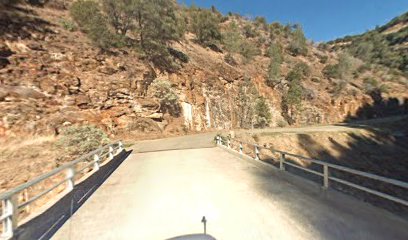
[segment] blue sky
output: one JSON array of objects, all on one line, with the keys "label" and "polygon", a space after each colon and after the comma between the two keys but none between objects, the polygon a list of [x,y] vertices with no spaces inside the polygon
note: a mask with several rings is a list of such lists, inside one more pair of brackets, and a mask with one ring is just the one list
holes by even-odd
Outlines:
[{"label": "blue sky", "polygon": [[373,28],[377,25],[382,25],[398,15],[408,11],[408,0],[280,0],[282,1],[274,0],[178,0],[179,3],[184,3],[187,5],[194,4],[201,7],[209,7],[213,4],[220,11],[226,15],[229,11],[250,17],[263,16],[270,22],[278,21],[282,23],[300,23],[303,27],[307,37],[317,42],[332,40],[339,37],[347,35],[357,34]]}]

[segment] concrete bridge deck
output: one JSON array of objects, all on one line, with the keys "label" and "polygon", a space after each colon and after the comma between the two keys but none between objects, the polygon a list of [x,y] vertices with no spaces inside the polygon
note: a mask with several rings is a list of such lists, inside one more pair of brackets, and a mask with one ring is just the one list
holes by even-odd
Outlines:
[{"label": "concrete bridge deck", "polygon": [[[54,234],[53,239],[147,239],[165,239],[203,232],[202,215],[207,217],[207,232],[217,239],[404,239],[408,239],[408,222],[386,211],[361,202],[339,193],[327,195],[317,186],[299,181],[300,185],[289,182],[282,178],[280,173],[250,160],[241,159],[219,148],[184,149],[154,152],[152,147],[151,151],[131,154],[61,228]],[[150,144],[166,145],[171,148],[183,145],[190,138],[180,138],[183,143],[175,144],[173,140],[166,143],[158,141],[144,142],[146,146]]]}]

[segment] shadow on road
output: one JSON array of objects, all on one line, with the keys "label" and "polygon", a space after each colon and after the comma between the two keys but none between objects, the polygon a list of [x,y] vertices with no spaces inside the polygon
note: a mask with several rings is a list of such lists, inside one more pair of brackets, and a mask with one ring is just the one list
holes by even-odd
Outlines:
[{"label": "shadow on road", "polygon": [[319,186],[296,175],[281,171],[272,167],[265,167],[267,163],[257,162],[246,157],[235,154],[246,161],[250,161],[254,166],[247,165],[244,170],[253,177],[251,187],[255,188],[263,195],[268,196],[276,205],[278,211],[276,216],[271,216],[271,219],[276,219],[280,214],[284,214],[290,219],[296,219],[297,224],[311,226],[316,233],[317,238],[328,239],[399,239],[407,234],[406,228],[407,224],[404,219],[395,216],[384,210],[377,208],[337,191],[330,190],[325,190]]},{"label": "shadow on road", "polygon": [[211,236],[212,235],[204,234],[191,234],[187,235],[179,236],[167,239],[165,240],[215,240],[217,239]]},{"label": "shadow on road", "polygon": [[79,184],[75,186],[74,190],[63,197],[51,207],[41,214],[19,227],[16,231],[14,239],[22,240],[29,239],[36,239],[41,240],[46,239],[50,239],[57,230],[68,220],[105,181],[122,163],[130,155],[132,151],[124,151],[116,156],[105,165],[100,168],[99,171],[93,174]]}]

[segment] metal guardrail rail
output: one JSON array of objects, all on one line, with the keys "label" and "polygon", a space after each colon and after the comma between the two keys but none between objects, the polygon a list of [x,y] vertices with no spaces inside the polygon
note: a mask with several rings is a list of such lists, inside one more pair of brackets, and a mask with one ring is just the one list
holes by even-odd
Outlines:
[{"label": "metal guardrail rail", "polygon": [[[2,232],[0,239],[9,239],[13,237],[15,229],[18,227],[19,220],[19,214],[21,210],[47,194],[61,185],[66,184],[65,188],[66,190],[65,194],[71,192],[75,186],[75,177],[80,173],[87,169],[91,169],[95,172],[99,170],[101,164],[111,160],[124,149],[121,140],[99,148],[76,159],[49,172],[42,175],[7,192],[0,194],[0,200],[2,203],[2,213],[0,216],[0,222],[3,226]],[[46,180],[63,172],[65,172],[65,178],[52,186],[46,189],[27,200],[20,203],[19,200],[18,195],[24,191]],[[81,163],[86,163],[82,168],[76,170],[76,166]]]},{"label": "metal guardrail rail", "polygon": [[[239,153],[243,156],[243,144],[252,146],[255,154],[254,160],[259,160],[260,149],[266,149],[274,153],[280,154],[279,165],[279,169],[285,172],[285,164],[319,176],[323,178],[323,188],[328,189],[331,181],[343,184],[360,190],[392,201],[408,207],[408,201],[385,193],[362,186],[330,175],[330,169],[335,169],[340,171],[386,183],[406,189],[408,189],[408,183],[401,181],[384,177],[338,165],[329,163],[314,159],[278,150],[257,145],[257,144],[250,143],[233,139],[224,140],[218,135],[216,139],[217,144],[233,150],[231,147],[231,142],[235,142],[239,144]],[[286,156],[289,156],[319,165],[323,167],[323,172],[319,172],[311,169],[306,168],[297,164],[287,161]]]}]

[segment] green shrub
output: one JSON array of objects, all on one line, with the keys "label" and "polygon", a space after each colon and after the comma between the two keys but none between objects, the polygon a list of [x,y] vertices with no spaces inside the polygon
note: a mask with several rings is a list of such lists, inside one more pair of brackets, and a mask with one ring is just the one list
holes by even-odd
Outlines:
[{"label": "green shrub", "polygon": [[223,41],[222,41],[226,49],[229,53],[239,53],[244,57],[246,61],[250,61],[251,60],[257,55],[261,54],[261,51],[256,45],[249,41],[244,39],[241,35],[241,34],[237,25],[235,22],[231,22],[233,23],[230,23],[227,29],[223,34]]},{"label": "green shrub", "polygon": [[245,76],[243,81],[239,82],[238,89],[238,93],[234,99],[235,103],[235,113],[237,117],[239,123],[239,127],[244,128],[249,128],[253,126],[253,121],[255,117],[255,105],[256,101],[259,96],[258,90],[254,84],[249,77]]},{"label": "green shrub", "polygon": [[305,77],[309,77],[311,74],[311,70],[309,66],[305,63],[304,62],[300,62],[298,63],[294,66],[294,70],[300,73]]},{"label": "green shrub", "polygon": [[88,125],[82,126],[72,126],[67,128],[63,130],[61,135],[57,142],[57,146],[61,147],[68,155],[73,156],[83,155],[96,149],[102,145],[109,143],[109,139],[107,135],[100,129],[94,126]]},{"label": "green shrub", "polygon": [[276,85],[280,82],[280,64],[276,62],[271,59],[268,68],[268,74],[266,80],[266,85],[270,87],[274,87]]},{"label": "green shrub", "polygon": [[268,40],[267,37],[263,36],[258,36],[260,37],[256,38],[256,44],[258,47],[262,47],[263,45],[267,43]]},{"label": "green shrub", "polygon": [[389,93],[389,86],[387,84],[383,84],[379,86],[378,90],[382,93]]},{"label": "green shrub", "polygon": [[176,58],[180,60],[180,61],[184,63],[188,63],[189,61],[189,57],[184,53],[180,51],[170,47],[169,46],[168,50],[170,54],[171,55]]},{"label": "green shrub", "polygon": [[291,41],[289,45],[289,50],[294,56],[303,55],[307,55],[308,51],[307,46],[307,41],[304,35],[302,28],[298,25],[296,25],[296,27],[293,33],[292,32],[292,37]]},{"label": "green shrub", "polygon": [[172,115],[173,116],[179,116],[181,111],[179,104],[179,100],[178,96],[172,88],[171,84],[169,81],[162,79],[155,79],[149,88],[150,95],[154,97],[159,98],[160,100],[161,111],[164,113],[168,113]]},{"label": "green shrub", "polygon": [[269,36],[271,40],[274,40],[283,33],[285,27],[278,22],[274,22],[269,25]]},{"label": "green shrub", "polygon": [[74,22],[70,21],[66,19],[60,19],[60,21],[59,21],[61,26],[65,29],[72,32],[77,30],[77,27]]},{"label": "green shrub", "polygon": [[215,44],[220,41],[222,37],[219,26],[220,20],[217,15],[208,10],[202,9],[193,9],[190,14],[191,22],[191,30],[196,36],[199,43],[207,47],[209,44]]},{"label": "green shrub", "polygon": [[236,23],[235,22],[231,22],[228,26],[226,30],[223,34],[222,41],[224,45],[226,50],[231,53],[239,53],[241,49],[242,43],[243,45],[244,40],[241,35],[238,27]]},{"label": "green shrub", "polygon": [[347,53],[341,53],[339,57],[338,70],[339,78],[341,78],[344,80],[351,80],[348,78],[350,78],[355,69],[355,64],[353,60],[355,60]]},{"label": "green shrub", "polygon": [[328,56],[326,55],[323,55],[319,56],[320,63],[325,64],[326,64],[328,60]]},{"label": "green shrub", "polygon": [[113,47],[122,47],[126,46],[133,47],[137,50],[142,50],[144,58],[148,60],[161,70],[166,70],[172,72],[179,68],[174,58],[178,59],[184,63],[188,61],[188,57],[184,54],[173,49],[168,48],[170,41],[178,41],[184,34],[186,26],[186,19],[180,19],[176,13],[176,4],[174,1],[160,0],[102,0],[98,1],[90,0],[79,0],[72,3],[70,10],[71,15],[83,32],[99,47],[103,49],[107,49]]},{"label": "green shrub", "polygon": [[257,16],[257,18],[256,16],[254,22],[257,27],[259,27],[264,30],[267,30],[268,26],[268,25],[267,21],[265,17],[261,17]]},{"label": "green shrub", "polygon": [[280,68],[281,63],[282,64],[283,60],[283,56],[281,46],[277,43],[272,43],[268,50],[268,54],[270,58],[270,62],[268,68],[268,74],[266,80],[266,84],[271,87],[274,87],[280,80],[280,73],[281,75]]},{"label": "green shrub", "polygon": [[296,107],[300,106],[302,98],[303,93],[303,89],[301,85],[294,81],[289,84],[289,88],[287,93],[284,97],[284,103],[291,107]]},{"label": "green shrub", "polygon": [[301,84],[300,83],[302,79],[302,72],[295,68],[294,69],[290,71],[287,75],[286,79],[287,79],[289,83],[292,83],[293,82],[297,84]]},{"label": "green shrub", "polygon": [[256,45],[249,41],[244,41],[241,45],[240,54],[248,61],[252,60],[254,57],[261,54],[261,50],[255,46]]},{"label": "green shrub", "polygon": [[370,77],[366,77],[363,81],[363,85],[365,93],[369,94],[376,91],[382,93],[388,93],[389,89],[389,86],[385,84],[381,84],[375,79]]},{"label": "green shrub", "polygon": [[367,63],[363,64],[357,68],[356,72],[358,72],[358,74],[363,74],[365,72],[369,71],[371,69],[371,65]]},{"label": "green shrub", "polygon": [[252,26],[251,24],[248,24],[244,25],[244,33],[245,37],[249,38],[253,38],[258,36],[259,34]]},{"label": "green shrub", "polygon": [[266,102],[265,98],[261,97],[259,97],[256,102],[255,109],[255,127],[259,128],[263,128],[269,125],[269,124],[271,120],[271,115],[269,107],[267,103]]},{"label": "green shrub", "polygon": [[352,75],[355,71],[355,64],[352,57],[346,53],[342,53],[339,57],[339,60],[337,64],[331,65],[327,65],[323,70],[323,74],[327,77],[345,80],[347,81],[350,80],[350,79]]},{"label": "green shrub", "polygon": [[346,80],[340,80],[340,81],[336,83],[333,89],[333,94],[337,96],[341,94],[346,87],[348,83],[347,82]]},{"label": "green shrub", "polygon": [[78,24],[81,30],[85,32],[92,41],[99,47],[104,49],[109,48],[115,46],[120,46],[121,42],[119,37],[109,31],[108,24],[105,17],[102,14],[100,10],[97,2],[89,0],[78,0],[72,4],[70,9],[70,13],[73,18]]},{"label": "green shrub", "polygon": [[283,127],[287,127],[288,125],[288,123],[284,120],[282,119],[277,122],[277,126],[283,128]]},{"label": "green shrub", "polygon": [[322,72],[326,77],[331,78],[338,78],[339,74],[338,72],[338,68],[336,64],[334,65],[327,65],[323,68]]},{"label": "green shrub", "polygon": [[290,125],[294,123],[294,116],[301,106],[303,93],[303,88],[301,84],[301,81],[302,75],[299,71],[295,70],[293,70],[288,73],[287,78],[288,82],[288,90],[284,96],[283,94],[283,98],[281,104],[283,118],[284,117]]}]

